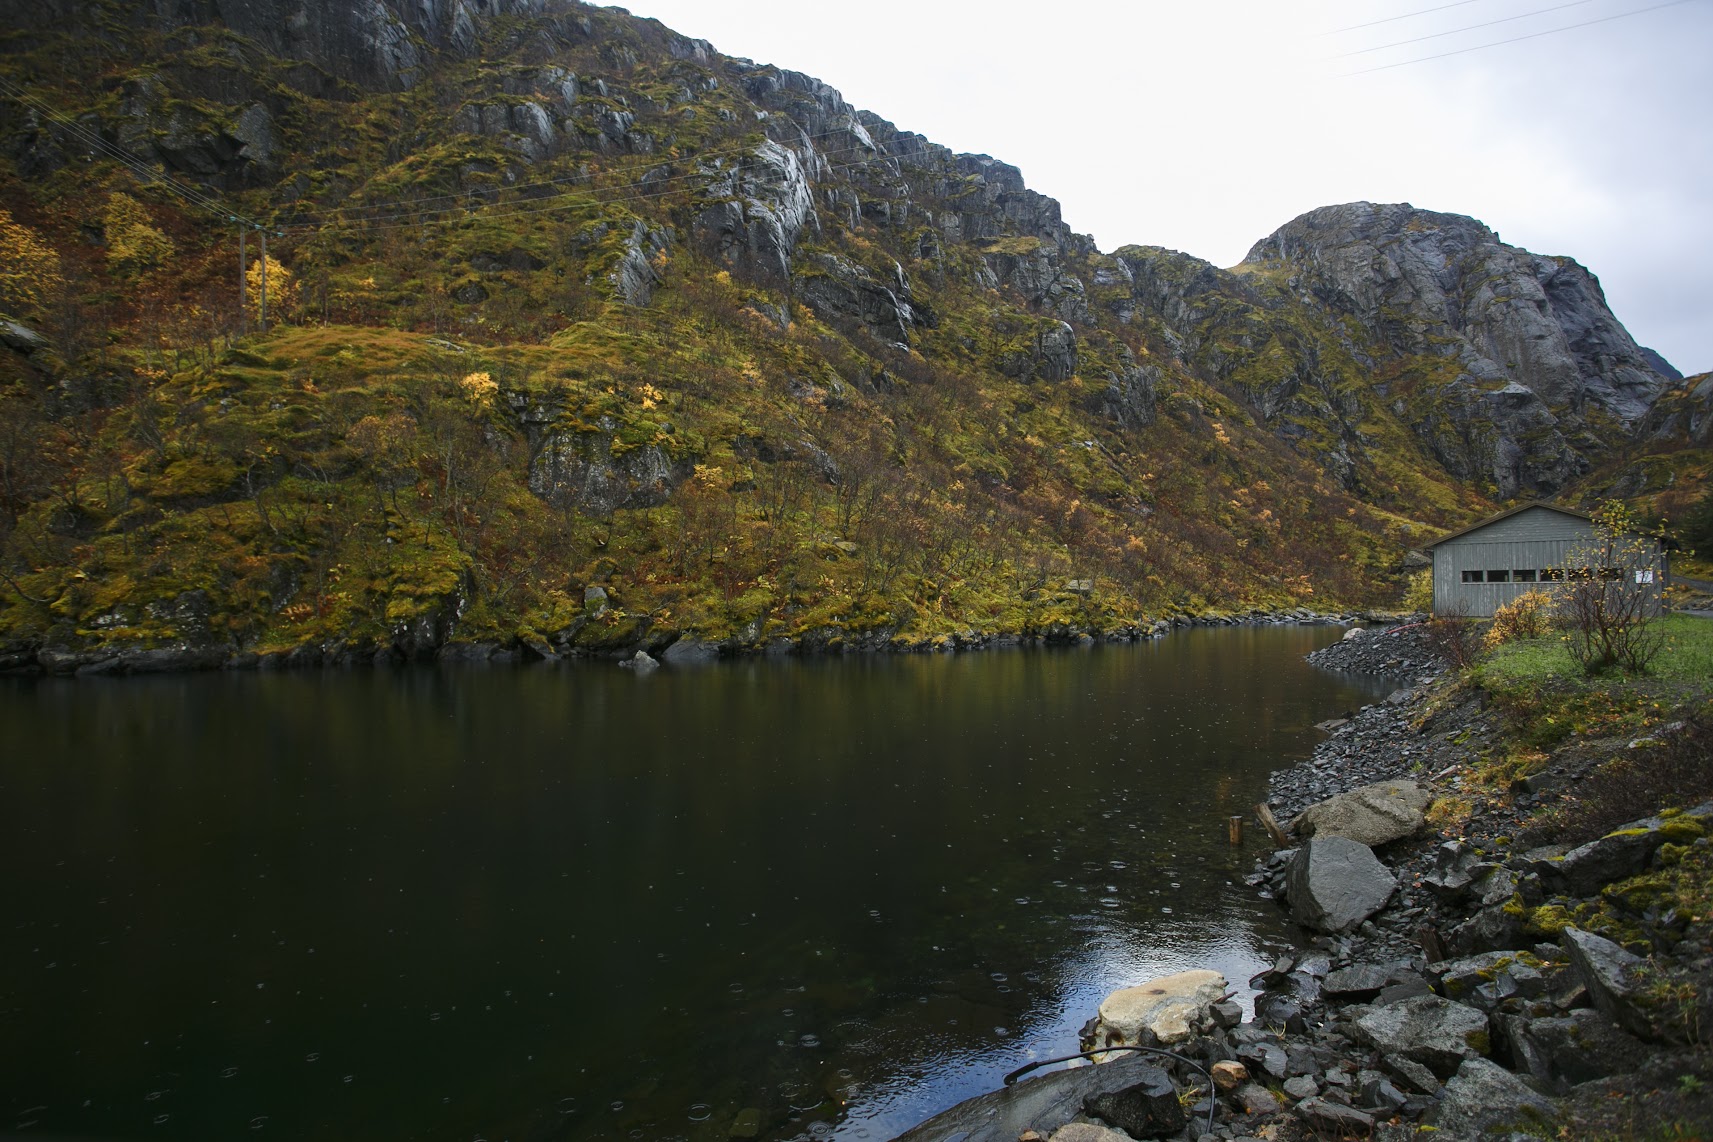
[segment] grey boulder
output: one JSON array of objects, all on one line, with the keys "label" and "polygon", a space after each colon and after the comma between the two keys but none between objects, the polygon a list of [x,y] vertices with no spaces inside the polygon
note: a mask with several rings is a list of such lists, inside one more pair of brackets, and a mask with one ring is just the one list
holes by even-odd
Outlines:
[{"label": "grey boulder", "polygon": [[1613,1075],[1635,1072],[1646,1057],[1645,1045],[1616,1026],[1606,1015],[1592,1008],[1578,1008],[1561,1017],[1534,1019],[1518,1016],[1503,1016],[1501,1022],[1512,1060],[1539,1083],[1560,1089]]},{"label": "grey boulder", "polygon": [[1426,1066],[1442,1079],[1456,1072],[1465,1059],[1489,1053],[1490,1045],[1488,1017],[1481,1012],[1438,996],[1411,997],[1393,1005],[1372,1008],[1355,1022],[1357,1036],[1387,1056],[1398,1056]]},{"label": "grey boulder", "polygon": [[1463,1062],[1454,1076],[1446,1083],[1443,1096],[1436,1109],[1435,1125],[1441,1138],[1476,1139],[1489,1135],[1509,1136],[1515,1128],[1533,1128],[1533,1133],[1556,1116],[1556,1106],[1519,1077],[1486,1059],[1472,1058]]},{"label": "grey boulder", "polygon": [[1342,836],[1372,847],[1420,834],[1426,827],[1425,812],[1433,800],[1432,794],[1411,780],[1392,780],[1365,786],[1334,796],[1309,807],[1293,820],[1292,828],[1302,836]]},{"label": "grey boulder", "polygon": [[1348,933],[1386,905],[1396,888],[1396,879],[1365,844],[1338,836],[1314,836],[1298,849],[1287,870],[1286,892],[1294,920],[1306,927],[1328,933]]},{"label": "grey boulder", "polygon": [[1641,988],[1637,975],[1644,961],[1608,939],[1568,926],[1562,933],[1561,941],[1596,1008],[1626,1030],[1644,1038],[1655,1038],[1654,1028],[1641,1001]]}]

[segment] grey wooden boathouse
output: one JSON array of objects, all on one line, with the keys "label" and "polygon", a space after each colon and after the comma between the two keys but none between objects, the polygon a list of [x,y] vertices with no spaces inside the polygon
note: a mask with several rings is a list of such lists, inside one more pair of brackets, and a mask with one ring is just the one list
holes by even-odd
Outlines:
[{"label": "grey wooden boathouse", "polygon": [[1596,534],[1591,515],[1545,502],[1528,502],[1441,538],[1427,547],[1433,562],[1433,612],[1437,615],[1491,616],[1496,608],[1533,589],[1547,589],[1571,576],[1596,575],[1609,579],[1625,577],[1648,589],[1656,610],[1668,571],[1665,554],[1656,542],[1649,541],[1650,558],[1637,567],[1570,567],[1571,562],[1586,562]]}]

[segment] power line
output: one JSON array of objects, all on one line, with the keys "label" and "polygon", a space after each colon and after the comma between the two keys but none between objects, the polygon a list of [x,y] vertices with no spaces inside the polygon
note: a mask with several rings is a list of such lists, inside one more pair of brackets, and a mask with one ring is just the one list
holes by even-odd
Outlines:
[{"label": "power line", "polygon": [[180,182],[117,145],[108,141],[30,93],[27,89],[8,79],[0,78],[0,92],[25,107],[45,116],[97,153],[117,161],[145,184],[156,185],[196,207],[219,217],[224,221],[238,223],[257,229],[262,228],[260,223],[229,208],[202,188]]},{"label": "power line", "polygon": [[1331,35],[1377,26],[1417,16],[1464,6],[1473,3],[1480,2],[1480,0],[1456,0],[1456,2],[1419,10],[1364,23],[1334,29],[1321,33],[1322,36]]},{"label": "power line", "polygon": [[1344,53],[1333,58],[1346,58],[1459,34],[1569,8],[1585,5],[1593,0],[1569,0],[1569,2],[1477,24],[1421,36],[1410,39]]},{"label": "power line", "polygon": [[1560,27],[1420,58],[1383,65],[1342,74],[1337,78],[1348,78],[1440,59],[1519,42],[1672,7],[1687,3],[1692,0],[1667,0],[1667,2],[1627,12],[1611,15]]}]

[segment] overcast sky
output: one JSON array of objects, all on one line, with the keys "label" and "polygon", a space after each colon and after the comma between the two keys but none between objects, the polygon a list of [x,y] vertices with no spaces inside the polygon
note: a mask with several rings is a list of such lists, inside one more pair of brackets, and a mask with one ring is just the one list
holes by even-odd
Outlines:
[{"label": "overcast sky", "polygon": [[1173,247],[1228,267],[1282,223],[1316,206],[1365,199],[1473,215],[1516,246],[1575,257],[1598,275],[1620,321],[1687,374],[1713,369],[1713,0],[1234,0],[1030,1],[868,0],[859,5],[807,4],[800,0],[633,0],[632,9],[732,54],[807,72],[838,88],[850,102],[958,151],[987,153],[1020,167],[1029,185],[1062,201],[1066,221],[1108,250],[1131,242]]}]

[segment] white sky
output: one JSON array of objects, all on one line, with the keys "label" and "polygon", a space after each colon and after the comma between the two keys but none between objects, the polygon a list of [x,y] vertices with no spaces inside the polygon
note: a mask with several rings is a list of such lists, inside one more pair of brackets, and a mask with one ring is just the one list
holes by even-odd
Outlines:
[{"label": "white sky", "polygon": [[[634,12],[711,42],[723,52],[806,72],[838,88],[850,102],[958,151],[987,153],[1020,167],[1030,186],[1062,201],[1066,221],[1108,250],[1129,243],[1169,246],[1229,267],[1276,227],[1316,206],[1366,199],[1473,215],[1515,246],[1574,257],[1598,274],[1619,320],[1686,374],[1713,369],[1713,0],[1619,0],[1084,0],[1028,1],[867,0],[858,6],[782,0],[632,0]],[[1348,73],[1599,19],[1590,26],[1362,75]]]}]

